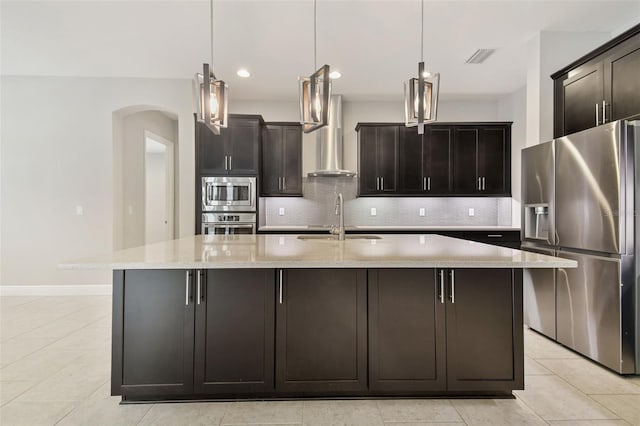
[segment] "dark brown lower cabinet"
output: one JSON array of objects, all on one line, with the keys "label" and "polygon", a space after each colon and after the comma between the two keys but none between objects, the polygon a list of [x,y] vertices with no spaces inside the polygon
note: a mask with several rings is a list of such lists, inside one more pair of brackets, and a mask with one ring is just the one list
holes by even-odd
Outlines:
[{"label": "dark brown lower cabinet", "polygon": [[445,305],[439,302],[438,294],[440,290],[436,283],[436,271],[432,269],[371,269],[369,274],[369,384],[372,391],[403,393],[425,391],[436,391],[446,389],[446,330],[444,326],[445,314]]},{"label": "dark brown lower cabinet", "polygon": [[339,393],[367,390],[367,290],[366,269],[287,269],[281,271],[278,300],[276,310],[276,391],[282,392]]},{"label": "dark brown lower cabinet", "polygon": [[113,312],[112,393],[126,400],[191,399],[248,397],[269,398],[277,397],[336,396],[503,395],[523,387],[522,269],[349,269],[318,269],[114,270]]},{"label": "dark brown lower cabinet", "polygon": [[185,395],[193,391],[194,308],[193,299],[192,270],[127,270],[114,272],[113,296],[114,300],[113,331],[113,340],[112,393],[125,397]]},{"label": "dark brown lower cabinet", "polygon": [[274,305],[275,289],[274,285],[275,273],[273,269],[220,269],[197,271],[196,284],[195,361],[194,393],[205,394],[258,393],[273,391],[274,333]]},{"label": "dark brown lower cabinet", "polygon": [[444,271],[446,283],[447,371],[447,390],[468,392],[481,391],[510,391],[514,389],[524,389],[524,368],[522,306],[522,269],[453,269]]},{"label": "dark brown lower cabinet", "polygon": [[510,269],[369,269],[369,373],[371,390],[380,393],[414,394],[421,391],[430,391],[456,393],[508,393],[515,389],[524,389],[524,368],[522,316],[522,271]]}]

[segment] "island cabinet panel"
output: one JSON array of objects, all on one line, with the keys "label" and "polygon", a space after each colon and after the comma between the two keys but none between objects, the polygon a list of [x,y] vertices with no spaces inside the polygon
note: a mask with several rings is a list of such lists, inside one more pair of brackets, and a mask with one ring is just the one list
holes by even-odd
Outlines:
[{"label": "island cabinet panel", "polygon": [[174,395],[182,395],[191,393],[193,388],[194,320],[193,286],[189,276],[193,271],[177,270],[128,270],[114,272],[114,366],[112,381],[114,394],[120,394],[124,397]]},{"label": "island cabinet panel", "polygon": [[271,392],[273,388],[274,360],[274,321],[275,273],[273,269],[229,269],[215,270],[197,270],[196,283],[195,365],[194,388],[195,394],[223,394]]},{"label": "island cabinet panel", "polygon": [[366,269],[287,269],[279,271],[279,285],[276,309],[276,392],[281,393],[309,393],[336,394],[367,390],[367,332]]},{"label": "island cabinet panel", "polygon": [[368,271],[369,285],[369,384],[371,391],[383,393],[393,392],[406,393],[425,391],[436,391],[446,389],[446,351],[445,304],[440,302],[439,296],[440,288],[436,283],[436,269],[373,269]]},{"label": "island cabinet panel", "polygon": [[523,349],[522,310],[522,271],[510,269],[454,269],[444,271],[446,275],[447,298],[446,315],[447,339],[447,390],[452,391],[496,391],[518,389],[523,389],[524,381],[523,365],[524,361]]}]

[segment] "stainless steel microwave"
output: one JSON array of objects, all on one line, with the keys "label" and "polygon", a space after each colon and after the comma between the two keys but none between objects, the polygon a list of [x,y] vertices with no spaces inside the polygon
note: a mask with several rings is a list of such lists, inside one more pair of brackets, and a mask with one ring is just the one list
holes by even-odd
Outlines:
[{"label": "stainless steel microwave", "polygon": [[235,211],[256,212],[256,177],[202,177],[202,212],[225,211]]}]

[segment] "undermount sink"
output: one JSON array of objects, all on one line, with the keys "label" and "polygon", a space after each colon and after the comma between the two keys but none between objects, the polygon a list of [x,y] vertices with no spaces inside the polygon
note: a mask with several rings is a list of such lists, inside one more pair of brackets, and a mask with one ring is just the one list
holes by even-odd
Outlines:
[{"label": "undermount sink", "polygon": [[[324,240],[333,241],[338,240],[338,235],[300,235],[296,238],[303,240]],[[374,240],[381,239],[381,236],[371,235],[366,235],[354,234],[352,235],[346,235],[344,239],[359,239]]]}]

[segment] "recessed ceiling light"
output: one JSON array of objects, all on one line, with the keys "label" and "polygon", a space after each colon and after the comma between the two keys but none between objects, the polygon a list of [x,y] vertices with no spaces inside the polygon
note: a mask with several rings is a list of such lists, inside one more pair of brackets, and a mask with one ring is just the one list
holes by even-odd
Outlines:
[{"label": "recessed ceiling light", "polygon": [[239,77],[246,78],[250,77],[251,74],[250,73],[247,69],[242,68],[237,71],[237,74]]},{"label": "recessed ceiling light", "polygon": [[337,79],[341,77],[342,75],[339,71],[335,70],[331,72],[329,76],[331,80],[332,79]]}]

